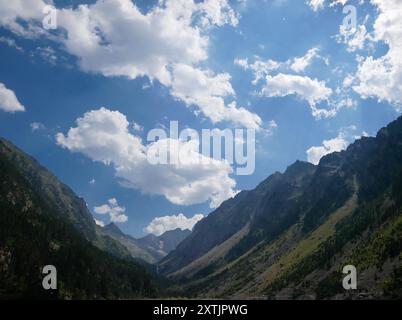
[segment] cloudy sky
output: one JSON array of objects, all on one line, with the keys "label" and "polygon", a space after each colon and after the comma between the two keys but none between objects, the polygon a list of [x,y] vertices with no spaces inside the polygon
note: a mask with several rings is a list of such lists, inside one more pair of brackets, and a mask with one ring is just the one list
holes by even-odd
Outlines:
[{"label": "cloudy sky", "polygon": [[[85,199],[98,224],[117,223],[123,231],[138,237],[150,232],[157,234],[176,227],[189,228],[221,203],[241,190],[252,188],[275,171],[282,171],[297,159],[317,163],[324,154],[344,149],[361,135],[374,135],[378,129],[397,117],[402,109],[402,2],[398,0],[196,0],[138,0],[58,0],[0,0],[0,134],[36,158]],[[256,167],[253,175],[237,176],[229,162],[219,160],[192,162],[200,154],[191,144],[186,165],[151,165],[145,156],[151,148],[176,149],[191,142],[166,138],[154,143],[146,142],[147,133],[153,128],[168,129],[170,121],[178,121],[180,129],[221,129],[250,128],[256,131]],[[356,10],[356,24],[353,29],[346,18]]]}]

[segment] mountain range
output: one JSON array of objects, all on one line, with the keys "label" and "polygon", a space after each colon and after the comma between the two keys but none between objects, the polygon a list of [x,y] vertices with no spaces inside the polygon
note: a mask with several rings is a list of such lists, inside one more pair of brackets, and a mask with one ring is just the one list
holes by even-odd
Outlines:
[{"label": "mountain range", "polygon": [[129,235],[124,234],[113,222],[103,227],[97,227],[99,232],[112,238],[117,241],[125,247],[133,258],[141,259],[148,263],[152,264],[156,263],[177,247],[177,245],[189,235],[192,232],[188,229],[184,230],[178,228],[174,230],[170,230],[165,232],[159,236],[149,234],[142,238],[136,239]]},{"label": "mountain range", "polygon": [[[243,191],[227,201],[194,226],[193,232],[159,263],[159,270],[178,284],[171,288],[172,293],[211,298],[278,298],[289,299],[383,297],[401,297],[402,197],[402,116],[378,132],[377,137],[363,137],[352,144],[345,150],[324,156],[316,166],[309,163],[298,161],[288,167],[284,173],[275,172],[251,191]],[[358,272],[358,290],[347,291],[342,288],[342,268],[346,265],[354,265]]]},{"label": "mountain range", "polygon": [[[150,235],[138,240],[125,234],[113,223],[103,227],[97,226],[84,201],[32,158],[4,139],[0,140],[0,297],[35,297],[73,299],[164,297],[184,296],[202,298],[291,299],[335,299],[402,298],[402,116],[378,132],[376,136],[359,138],[345,150],[324,156],[317,165],[297,160],[282,173],[274,173],[252,190],[242,191],[224,202],[215,210],[195,225],[192,231],[173,230],[158,236]],[[56,292],[45,292],[41,286],[41,267],[50,264],[57,265],[60,285]],[[342,268],[347,265],[354,265],[357,271],[357,290],[345,290],[342,286]]]}]

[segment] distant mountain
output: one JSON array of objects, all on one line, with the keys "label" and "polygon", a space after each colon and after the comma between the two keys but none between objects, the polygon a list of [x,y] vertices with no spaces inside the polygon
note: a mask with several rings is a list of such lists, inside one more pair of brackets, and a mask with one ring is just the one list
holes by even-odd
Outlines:
[{"label": "distant mountain", "polygon": [[[159,263],[159,270],[178,283],[171,288],[174,294],[213,298],[283,298],[287,299],[338,298],[402,297],[402,141],[402,116],[378,132],[376,137],[364,137],[349,146],[347,150],[326,155],[317,166],[299,161],[288,167],[284,173],[274,173],[253,190],[242,192],[232,199],[226,201],[217,209],[194,226],[193,232]],[[358,273],[357,290],[345,291],[342,286],[342,267],[349,264],[356,266]]]},{"label": "distant mountain", "polygon": [[113,222],[103,227],[98,227],[99,232],[116,240],[125,247],[133,258],[138,258],[152,264],[157,262],[164,257],[170,252],[175,249],[180,242],[188,236],[192,232],[189,230],[185,230],[177,229],[166,232],[159,236],[157,236],[150,234],[142,238],[136,239],[123,233]]},{"label": "distant mountain", "polygon": [[177,228],[178,229],[167,231],[160,236],[156,236],[151,234],[137,240],[141,245],[151,251],[155,252],[155,255],[158,256],[158,261],[164,257],[177,247],[185,238],[191,234],[191,230],[184,230]]},{"label": "distant mountain", "polygon": [[109,235],[113,237],[122,237],[126,236],[118,227],[118,226],[113,223],[111,223],[103,227],[101,227],[104,233]]},{"label": "distant mountain", "polygon": [[[127,249],[112,238],[99,233],[83,199],[78,198],[71,189],[62,183],[58,179],[29,156],[4,139],[0,139],[0,298],[8,297],[84,299],[95,298],[117,298],[156,297],[157,290],[153,276],[131,258]],[[57,268],[58,278],[58,291],[47,291],[42,288],[42,268],[46,265],[53,265]]]},{"label": "distant mountain", "polygon": [[167,231],[162,234],[163,235],[158,236],[159,242],[160,240],[159,245],[166,254],[170,253],[172,251],[186,238],[191,234],[191,231],[187,229],[183,230],[179,228],[175,228],[177,229]]}]

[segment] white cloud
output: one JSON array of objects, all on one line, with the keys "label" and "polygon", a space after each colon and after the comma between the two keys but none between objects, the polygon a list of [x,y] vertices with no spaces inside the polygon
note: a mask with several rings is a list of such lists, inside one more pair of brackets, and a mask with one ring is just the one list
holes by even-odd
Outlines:
[{"label": "white cloud", "polygon": [[62,39],[68,52],[80,58],[80,65],[84,70],[101,73],[107,76],[125,76],[132,79],[145,75],[166,85],[170,83],[170,73],[167,67],[172,63],[179,62],[191,64],[207,59],[208,38],[201,33],[199,28],[192,26],[193,16],[198,11],[198,6],[191,1],[166,1],[166,7],[156,6],[146,14],[141,13],[137,6],[131,0],[118,0],[114,1],[97,1],[91,5],[81,5],[74,10],[70,9],[59,10],[58,21],[59,25],[67,31],[66,37]]},{"label": "white cloud", "polygon": [[[230,6],[228,0],[207,0],[200,2],[185,0],[162,0],[145,14],[130,0],[98,1],[89,5],[80,5],[75,8],[65,8],[57,10],[57,19],[58,27],[65,30],[58,38],[67,52],[77,57],[81,69],[88,72],[100,73],[106,76],[122,76],[132,79],[142,76],[148,76],[152,82],[155,79],[171,89],[175,98],[185,98],[184,102],[198,108],[204,116],[211,117],[212,122],[228,121],[244,126],[259,127],[261,120],[258,116],[233,103],[225,106],[224,99],[229,95],[234,95],[227,73],[213,75],[211,71],[197,69],[196,65],[208,58],[207,48],[209,43],[208,32],[212,27],[228,24],[234,26],[238,23],[238,16]],[[21,0],[14,5],[3,1],[6,11],[0,24],[16,32],[20,25],[17,18],[30,21],[35,20],[37,24],[41,17],[37,13],[42,11],[43,1],[36,0],[31,10],[23,9]],[[207,82],[199,91],[182,91],[177,87],[188,79],[188,72],[196,73]],[[223,86],[230,86],[230,93],[225,91],[221,93],[215,91],[210,86],[221,81]],[[182,71],[187,64],[187,72]],[[215,107],[217,112],[211,112]],[[213,107],[208,106],[211,101]]]},{"label": "white cloud", "polygon": [[256,85],[259,81],[265,78],[265,76],[270,75],[274,71],[279,69],[282,70],[290,70],[299,73],[304,72],[308,66],[310,66],[315,58],[322,59],[328,66],[328,59],[319,55],[319,48],[313,47],[306,52],[303,56],[299,57],[295,57],[282,62],[270,59],[266,60],[262,60],[259,56],[254,56],[254,63],[249,63],[247,58],[244,59],[238,58],[234,60],[234,64],[239,66],[245,70],[250,70],[254,73],[254,78],[252,84]]},{"label": "white cloud", "polygon": [[356,27],[352,27],[342,24],[339,27],[339,34],[334,37],[338,43],[343,43],[347,45],[347,52],[354,52],[358,50],[363,50],[366,46],[366,42],[371,45],[373,40],[371,35],[367,31],[367,30],[365,25],[371,16],[367,15],[364,20],[363,23]]},{"label": "white cloud", "polygon": [[37,47],[34,52],[35,55],[37,55],[43,59],[51,64],[55,65],[57,62],[58,58],[55,50],[49,46],[45,47]]},{"label": "white cloud", "polygon": [[306,151],[307,155],[307,158],[309,162],[315,164],[315,165],[319,163],[320,159],[324,156],[333,152],[337,152],[345,149],[348,145],[348,143],[343,136],[339,135],[337,137],[332,139],[326,140],[323,141],[323,145],[321,146],[314,146],[310,148]]},{"label": "white cloud", "polygon": [[270,59],[264,61],[259,57],[257,56],[252,64],[248,62],[248,59],[235,59],[234,63],[239,66],[243,68],[245,70],[249,70],[253,71],[254,76],[254,80],[251,82],[255,85],[262,79],[272,71],[277,69],[283,65],[285,63],[281,63]]},{"label": "white cloud", "polygon": [[105,225],[105,223],[103,221],[99,220],[98,221],[95,217],[94,220],[96,224],[97,225],[101,227],[104,227]]},{"label": "white cloud", "polygon": [[45,128],[45,127],[42,123],[38,122],[34,122],[30,124],[31,130],[33,132],[41,130],[44,130]]},{"label": "white cloud", "polygon": [[[164,6],[157,6],[145,15],[129,0],[119,0],[114,2],[108,1],[103,2],[99,1],[89,6],[80,6],[77,10],[63,9],[59,16],[59,24],[68,31],[64,42],[67,50],[80,58],[80,66],[87,71],[99,72],[107,76],[125,76],[132,79],[144,75],[157,80],[171,88],[173,96],[182,100],[187,104],[198,107],[202,114],[211,119],[212,122],[230,121],[246,126],[258,127],[260,118],[243,108],[225,106],[224,97],[235,94],[229,82],[230,77],[226,74],[213,75],[212,71],[196,69],[193,65],[207,59],[208,38],[203,32],[205,28],[227,24],[236,25],[238,19],[226,0],[208,0],[196,4],[192,1],[176,0],[163,1]],[[182,87],[188,81],[202,85],[198,88]],[[218,89],[214,89],[213,85],[219,85]],[[201,25],[197,25],[197,19]]]},{"label": "white cloud", "polygon": [[234,26],[238,24],[238,16],[230,6],[227,0],[205,0],[199,4],[200,9],[206,14],[201,18],[202,25],[206,26],[213,25],[222,26],[226,24],[229,24]]},{"label": "white cloud", "polygon": [[[83,69],[108,75],[126,76],[132,78],[143,75],[158,79],[163,83],[169,79],[167,66],[173,62],[191,63],[206,59],[207,53],[208,37],[202,33],[204,28],[229,24],[235,26],[238,22],[237,15],[226,0],[206,0],[202,2],[197,2],[185,0],[162,0],[146,13],[142,13],[132,0],[110,0],[102,1],[98,0],[89,5],[82,4],[74,8],[69,7],[57,10],[57,27],[65,29],[66,33],[58,39],[63,42],[67,51],[79,58]],[[43,11],[47,1],[39,0],[26,1],[22,0],[0,0],[0,24],[18,34],[24,36],[28,30],[36,27],[35,31],[40,34],[47,34],[43,28],[39,28],[45,15]]]},{"label": "white cloud", "polygon": [[[143,146],[141,139],[129,132],[129,123],[124,115],[119,112],[103,108],[88,112],[81,118],[77,119],[77,127],[71,128],[65,137],[61,132],[57,134],[56,138],[59,145],[73,152],[81,152],[92,160],[113,166],[123,186],[138,189],[147,194],[164,195],[172,204],[187,205],[209,201],[211,207],[217,207],[223,201],[235,195],[236,181],[230,177],[232,169],[227,161],[208,158],[199,153],[197,148],[192,141],[182,141],[171,139],[161,139]],[[147,160],[147,154],[150,150],[168,154],[171,158],[181,150],[186,150],[186,154],[180,154],[180,163],[159,164],[153,165]]]},{"label": "white cloud", "polygon": [[162,234],[167,231],[172,230],[179,228],[183,230],[192,230],[195,224],[199,221],[204,218],[203,214],[195,214],[192,218],[188,218],[181,213],[177,215],[166,216],[154,218],[148,226],[144,230],[149,233],[152,233],[158,236]]},{"label": "white cloud", "polygon": [[13,90],[7,88],[4,84],[0,82],[0,110],[13,113],[14,112],[21,111],[25,111],[25,107],[19,102]]},{"label": "white cloud", "polygon": [[329,99],[332,94],[332,89],[327,87],[325,82],[305,76],[295,75],[287,72],[303,73],[312,63],[314,59],[322,59],[327,66],[329,63],[328,58],[324,57],[319,54],[319,48],[313,47],[306,52],[304,56],[291,58],[282,62],[276,61],[269,59],[264,61],[260,57],[256,56],[254,62],[250,63],[247,58],[243,59],[239,58],[234,60],[234,64],[239,66],[245,70],[251,70],[254,76],[252,84],[256,85],[262,80],[266,81],[261,90],[261,94],[270,97],[282,97],[294,94],[309,102],[314,118],[325,118],[335,116],[341,105],[340,103],[328,103],[332,108],[331,104],[336,107],[329,110],[317,107],[317,103],[324,101],[330,102]]},{"label": "white cloud", "polygon": [[346,89],[350,88],[355,80],[355,77],[353,75],[349,74],[347,74],[344,79],[342,85],[342,87]]},{"label": "white cloud", "polygon": [[317,11],[324,8],[324,6],[325,0],[308,0],[307,2],[309,6],[314,10],[312,11]]},{"label": "white cloud", "polygon": [[114,206],[117,206],[118,204],[117,199],[116,198],[112,198],[108,200],[108,203]]},{"label": "white cloud", "polygon": [[[339,131],[337,137],[328,140],[324,140],[321,146],[314,146],[310,148],[306,151],[307,155],[307,160],[311,163],[317,165],[322,157],[333,152],[338,152],[346,149],[351,142],[355,139],[360,138],[352,133],[356,131],[356,127],[352,125],[348,127],[342,128]],[[361,136],[367,135],[364,131]]]},{"label": "white cloud", "polygon": [[111,222],[118,222],[122,223],[127,221],[128,219],[127,215],[124,214],[126,210],[124,207],[120,207],[116,199],[112,198],[108,200],[108,203],[100,206],[95,206],[94,208],[94,212],[101,215],[108,215],[110,219]]},{"label": "white cloud", "polygon": [[272,120],[268,122],[267,129],[265,131],[266,135],[272,135],[273,133],[278,127],[277,123],[273,120]]},{"label": "white cloud", "polygon": [[[0,25],[1,25],[9,29],[16,34],[26,37],[35,37],[45,33],[45,30],[38,25],[38,21],[42,19],[44,15],[42,11],[46,4],[43,0],[32,0],[28,1],[20,0],[15,0],[11,1],[7,0],[0,0]],[[21,23],[23,20],[31,23],[26,24]]]},{"label": "white cloud", "polygon": [[356,76],[358,83],[352,88],[363,98],[367,98],[371,97],[376,98],[380,101],[386,101],[394,105],[397,110],[401,110],[402,98],[402,36],[402,30],[401,26],[402,16],[402,2],[399,0],[372,0],[371,2],[378,7],[379,13],[374,25],[374,32],[370,39],[372,41],[383,41],[388,45],[389,49],[386,54],[378,58],[369,56],[362,60],[359,64]]},{"label": "white cloud", "polygon": [[248,70],[249,69],[249,65],[248,60],[247,58],[243,59],[239,58],[237,58],[234,60],[234,64],[239,66],[243,68],[244,70]]},{"label": "white cloud", "polygon": [[259,129],[262,121],[259,116],[250,112],[242,107],[237,107],[235,102],[226,105],[224,99],[229,96],[233,96],[235,93],[230,83],[230,74],[224,73],[215,75],[212,71],[199,69],[183,64],[176,64],[173,69],[172,92],[174,96],[179,98],[188,105],[197,105],[202,113],[210,119],[214,123],[225,121],[230,121],[248,128]]},{"label": "white cloud", "polygon": [[308,50],[308,52],[303,56],[294,58],[292,63],[290,67],[292,70],[298,73],[303,72],[312,62],[314,58],[318,57],[319,48],[312,48]]},{"label": "white cloud", "polygon": [[138,132],[142,132],[144,128],[139,124],[135,122],[132,122],[132,126],[133,130]]},{"label": "white cloud", "polygon": [[90,180],[89,183],[91,185],[95,185],[96,184],[96,180],[94,178]]},{"label": "white cloud", "polygon": [[[344,6],[348,1],[349,0],[332,0],[329,6],[332,7],[334,7],[338,5]],[[360,3],[365,0],[359,0],[359,4]]]},{"label": "white cloud", "polygon": [[312,110],[313,115],[317,118],[333,116],[336,111],[317,108],[317,103],[328,100],[332,93],[332,89],[326,87],[325,81],[319,81],[316,79],[312,79],[306,76],[293,75],[280,73],[280,74],[273,76],[266,76],[266,83],[262,89],[262,94],[268,97],[282,97],[290,95],[296,95],[308,102]]},{"label": "white cloud", "polygon": [[1,36],[0,39],[0,43],[3,43],[12,48],[16,49],[18,51],[23,52],[23,51],[22,47],[18,46],[15,40],[13,39]]}]

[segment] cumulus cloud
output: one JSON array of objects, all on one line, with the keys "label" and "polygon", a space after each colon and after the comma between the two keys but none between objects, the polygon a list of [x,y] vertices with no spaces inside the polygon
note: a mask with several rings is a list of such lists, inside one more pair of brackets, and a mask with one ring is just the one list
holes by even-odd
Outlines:
[{"label": "cumulus cloud", "polygon": [[372,0],[371,2],[378,7],[379,13],[374,25],[374,32],[370,39],[372,41],[377,42],[381,41],[387,44],[389,48],[386,54],[377,58],[370,56],[363,59],[359,64],[356,76],[357,84],[352,88],[363,98],[376,98],[380,101],[386,101],[394,105],[397,110],[401,110],[402,98],[402,62],[401,58],[402,54],[402,30],[401,26],[402,16],[402,2],[398,0]]},{"label": "cumulus cloud", "polygon": [[332,93],[332,89],[327,87],[324,81],[319,81],[316,79],[312,79],[306,76],[293,75],[280,73],[280,74],[273,76],[266,76],[266,83],[262,90],[262,94],[268,97],[282,97],[290,95],[296,95],[308,102],[312,110],[313,116],[319,118],[332,116],[336,111],[317,108],[317,104],[322,101],[328,100]]},{"label": "cumulus cloud", "polygon": [[[224,73],[215,75],[211,71],[199,69],[197,65],[208,58],[207,48],[209,43],[208,32],[214,26],[220,27],[226,24],[234,26],[238,23],[238,16],[230,6],[228,0],[207,0],[200,2],[184,0],[162,0],[145,14],[130,0],[97,1],[92,4],[83,4],[73,8],[62,8],[57,11],[57,23],[59,28],[64,30],[57,39],[69,53],[77,57],[81,69],[88,72],[100,73],[106,76],[122,76],[131,79],[146,75],[151,81],[155,79],[170,88],[174,97],[183,100],[185,104],[194,106],[202,114],[215,122],[228,121],[245,127],[258,128],[262,119],[242,107],[237,107],[235,101],[226,105],[224,99],[228,96],[235,96],[230,84],[228,74]],[[23,8],[21,1],[4,1],[5,13],[0,18],[0,24],[16,32],[23,27],[18,21],[22,20],[40,23],[38,14],[43,8],[43,1],[35,0],[32,5]],[[182,91],[181,84],[192,75],[198,77],[194,81],[207,81],[200,90]],[[210,87],[218,83],[222,86],[230,86],[230,90],[217,91]],[[214,106],[208,106],[209,101]]]},{"label": "cumulus cloud", "polygon": [[203,26],[213,25],[222,26],[226,24],[229,24],[234,26],[238,24],[238,16],[230,6],[227,0],[205,0],[199,4],[199,8],[205,13],[201,18],[201,22]]},{"label": "cumulus cloud", "polygon": [[358,26],[358,28],[349,28],[342,25],[340,27],[339,34],[336,38],[339,43],[343,43],[347,45],[347,51],[352,52],[359,50],[364,50],[366,41],[371,40],[370,36],[367,32],[365,24]]},{"label": "cumulus cloud", "polygon": [[297,73],[304,72],[312,63],[314,59],[318,58],[323,60],[327,65],[329,60],[319,55],[319,48],[313,47],[306,52],[306,54],[300,57],[295,57],[282,62],[270,59],[266,60],[262,60],[259,56],[254,56],[254,62],[250,63],[247,58],[245,59],[235,59],[234,64],[240,67],[245,70],[251,70],[254,75],[254,79],[252,82],[255,86],[259,81],[263,79],[274,71],[279,69],[284,70],[293,71]]},{"label": "cumulus cloud", "polygon": [[[208,0],[196,3],[192,1],[182,0],[167,0],[161,1],[146,13],[142,13],[136,5],[130,0],[110,0],[102,1],[98,0],[89,5],[81,4],[74,8],[69,7],[57,10],[57,27],[67,31],[59,40],[63,42],[68,52],[78,57],[82,68],[88,71],[99,72],[105,75],[126,76],[130,78],[134,78],[140,75],[147,75],[151,78],[156,78],[162,82],[169,81],[168,65],[175,62],[191,63],[206,59],[207,53],[208,37],[202,33],[202,27],[221,26],[225,24],[236,25],[238,21],[236,14],[229,5],[227,0]],[[16,0],[12,1],[0,0],[1,9],[0,16],[0,24],[14,32],[24,36],[29,29],[40,25],[44,16],[43,10],[46,5],[46,1],[40,0],[32,0],[28,2],[23,0]]]},{"label": "cumulus cloud", "polygon": [[333,152],[338,152],[346,149],[353,140],[367,135],[364,131],[361,136],[357,136],[353,134],[356,130],[356,127],[352,125],[352,126],[347,127],[339,129],[338,135],[334,138],[323,141],[321,146],[314,146],[310,148],[306,151],[307,157],[308,162],[317,165],[322,157]]},{"label": "cumulus cloud", "polygon": [[68,52],[80,58],[80,65],[84,70],[102,73],[107,76],[125,76],[132,79],[145,75],[153,79],[157,79],[164,84],[170,84],[170,73],[167,66],[173,62],[195,63],[207,58],[207,50],[208,38],[201,33],[199,28],[192,26],[193,16],[198,11],[198,6],[191,1],[165,1],[165,7],[156,6],[146,14],[141,13],[138,7],[130,0],[117,0],[115,1],[97,1],[91,5],[80,5],[74,10],[69,8],[59,10],[58,22],[67,32],[63,41]]},{"label": "cumulus cloud", "polygon": [[[94,212],[101,215],[107,215],[109,218],[111,222],[117,222],[122,223],[127,221],[128,219],[127,215],[124,214],[126,210],[124,207],[120,207],[116,199],[112,198],[108,200],[107,204],[104,204],[100,206],[95,206],[94,208]],[[97,221],[96,218],[95,221]]]},{"label": "cumulus cloud", "polygon": [[[332,94],[332,89],[326,86],[326,82],[313,79],[307,76],[296,75],[291,73],[304,73],[312,63],[314,59],[322,59],[327,66],[329,63],[328,59],[319,54],[319,48],[313,47],[306,52],[303,56],[291,58],[285,61],[263,60],[256,55],[253,63],[246,59],[239,58],[234,60],[234,64],[245,70],[249,70],[253,73],[254,77],[251,84],[256,85],[265,80],[261,89],[261,94],[269,97],[282,97],[294,94],[309,102],[314,118],[325,118],[334,116],[340,108],[347,105],[335,102],[330,102],[329,99]],[[317,104],[322,101],[327,101],[330,109],[318,108]]]},{"label": "cumulus cloud", "polygon": [[332,139],[322,141],[322,146],[314,146],[310,148],[306,151],[307,155],[307,158],[308,162],[312,163],[316,165],[317,165],[322,157],[333,152],[338,152],[345,149],[348,145],[349,144],[342,135],[338,135],[338,136]]},{"label": "cumulus cloud", "polygon": [[[1,25],[9,29],[16,34],[26,37],[37,37],[38,35],[45,34],[45,30],[39,26],[39,22],[43,17],[43,10],[46,5],[45,1],[39,0],[29,0],[31,1],[17,0],[10,1],[6,0],[0,0],[0,25]],[[28,22],[28,24],[22,22],[24,21]]]},{"label": "cumulus cloud", "polygon": [[287,71],[292,71],[297,73],[301,73],[305,71],[307,67],[311,65],[314,59],[322,59],[328,66],[328,59],[324,57],[319,54],[319,48],[313,47],[306,52],[303,56],[291,58],[285,61],[277,61],[270,59],[264,60],[257,56],[254,57],[254,62],[250,63],[248,58],[238,58],[234,60],[234,64],[240,67],[245,70],[250,70],[254,73],[254,78],[252,84],[256,85],[259,81],[264,79],[268,75],[272,74],[272,72],[276,70]]},{"label": "cumulus cloud", "polygon": [[321,57],[318,55],[319,49],[317,48],[312,48],[308,50],[308,52],[303,56],[294,58],[290,66],[290,68],[294,71],[298,73],[303,72],[312,62],[314,58],[319,57]]},{"label": "cumulus cloud", "polygon": [[45,127],[42,123],[38,122],[34,122],[30,124],[31,130],[33,132],[43,130],[45,129]]},{"label": "cumulus cloud", "polygon": [[[125,187],[138,189],[145,193],[161,195],[174,204],[187,205],[209,201],[211,207],[217,207],[223,201],[235,195],[236,181],[230,177],[232,169],[229,163],[223,160],[218,160],[207,157],[198,152],[198,146],[192,141],[184,141],[167,138],[162,138],[155,142],[151,142],[146,145],[142,143],[141,138],[129,133],[129,123],[122,113],[103,108],[87,112],[82,118],[77,119],[77,126],[70,129],[66,135],[58,132],[56,139],[59,145],[73,152],[80,152],[95,161],[114,166],[117,176]],[[169,159],[174,159],[178,154],[180,162],[170,161],[166,164],[154,164],[148,160],[149,154],[166,154]]]},{"label": "cumulus cloud", "polygon": [[158,236],[169,230],[174,230],[178,228],[182,230],[192,230],[195,224],[199,221],[204,218],[204,214],[195,214],[192,218],[188,218],[181,213],[177,215],[166,216],[154,218],[148,226],[144,230],[148,233],[154,234]]},{"label": "cumulus cloud", "polygon": [[[221,26],[225,24],[237,25],[238,19],[226,0],[208,0],[198,3],[180,0],[168,0],[163,2],[164,6],[157,6],[144,15],[130,0],[119,0],[117,1],[100,1],[88,6],[79,6],[76,10],[66,9],[61,10],[58,19],[60,26],[67,30],[67,36],[63,41],[68,51],[80,58],[80,65],[85,71],[99,72],[107,76],[125,76],[131,79],[144,75],[157,80],[170,88],[173,96],[181,100],[187,105],[197,107],[200,112],[214,123],[224,121],[233,122],[247,127],[258,128],[261,121],[259,117],[243,108],[237,108],[235,104],[226,105],[224,99],[234,93],[229,81],[230,77],[226,73],[214,75],[212,71],[199,69],[193,66],[207,58],[208,39],[203,30],[213,26]],[[200,87],[182,86],[189,82]]]},{"label": "cumulus cloud", "polygon": [[250,70],[252,71],[254,75],[254,80],[253,78],[252,84],[256,85],[256,84],[272,71],[277,69],[283,65],[282,63],[275,61],[271,59],[265,60],[266,61],[262,60],[259,56],[255,57],[255,61],[253,63],[249,63],[247,58],[245,59],[235,59],[234,63],[239,66],[245,70]]},{"label": "cumulus cloud", "polygon": [[224,98],[228,96],[233,96],[235,93],[230,83],[230,74],[224,73],[215,75],[212,71],[199,69],[183,64],[176,64],[173,69],[172,94],[185,102],[189,106],[194,105],[198,106],[203,114],[209,118],[214,123],[222,121],[231,121],[235,123],[240,124],[248,128],[259,129],[262,121],[259,116],[250,112],[242,107],[237,107],[235,102],[226,105]]},{"label": "cumulus cloud", "polygon": [[25,107],[19,102],[13,90],[7,88],[4,84],[0,82],[0,110],[4,110],[3,111],[12,113],[20,111],[25,111]]},{"label": "cumulus cloud", "polygon": [[309,6],[314,10],[312,11],[317,11],[324,8],[324,6],[325,0],[308,0],[307,2]]}]

